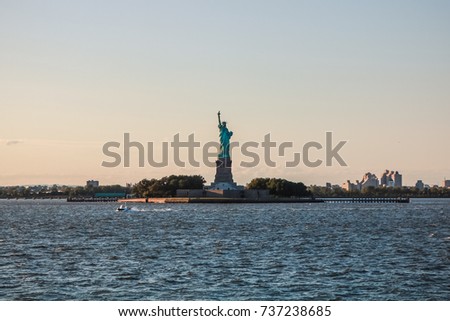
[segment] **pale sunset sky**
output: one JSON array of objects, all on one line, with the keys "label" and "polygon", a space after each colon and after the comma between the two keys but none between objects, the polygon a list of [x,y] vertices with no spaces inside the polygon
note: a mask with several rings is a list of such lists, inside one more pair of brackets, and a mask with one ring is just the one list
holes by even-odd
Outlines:
[{"label": "pale sunset sky", "polygon": [[[370,171],[379,177],[385,169],[398,170],[403,176],[404,185],[413,185],[418,178],[431,185],[440,184],[444,178],[450,179],[450,1],[282,1],[34,1],[0,0],[0,186],[23,184],[56,184],[84,185],[87,179],[97,179],[102,184],[134,183],[144,178],[158,178],[170,174],[201,174],[210,182],[214,178],[215,168],[178,168],[171,162],[167,168],[137,167],[137,157],[132,158],[132,167],[104,168],[101,161],[111,161],[102,152],[102,145],[110,141],[123,142],[123,133],[130,133],[132,139],[141,143],[171,141],[177,132],[184,141],[191,132],[201,142],[218,141],[217,114],[218,109],[234,134],[232,141],[243,143],[249,141],[261,142],[268,132],[277,143],[293,141],[295,151],[301,152],[303,144],[314,140],[324,145],[326,132],[332,131],[335,142],[348,141],[339,153],[349,166],[343,168],[336,163],[331,166],[285,168],[281,159],[276,169],[263,164],[251,169],[238,166],[243,155],[233,154],[234,180],[243,185],[255,177],[280,177],[309,184],[341,183],[348,179],[354,181]],[[324,158],[324,150],[311,153],[313,157]]]}]

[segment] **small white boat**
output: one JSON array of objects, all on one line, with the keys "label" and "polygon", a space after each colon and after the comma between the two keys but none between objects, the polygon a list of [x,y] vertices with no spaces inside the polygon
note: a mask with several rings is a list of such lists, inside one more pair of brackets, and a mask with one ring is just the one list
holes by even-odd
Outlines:
[{"label": "small white boat", "polygon": [[115,210],[118,212],[123,211],[121,212],[126,212],[131,210],[132,209],[127,206],[122,204]]}]

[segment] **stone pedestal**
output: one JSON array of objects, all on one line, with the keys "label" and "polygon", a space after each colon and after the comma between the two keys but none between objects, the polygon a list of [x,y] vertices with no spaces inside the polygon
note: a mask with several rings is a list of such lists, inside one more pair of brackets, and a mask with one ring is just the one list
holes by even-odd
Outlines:
[{"label": "stone pedestal", "polygon": [[232,172],[231,167],[232,162],[230,158],[219,158],[216,162],[216,173],[214,182],[211,184],[210,189],[215,190],[236,190],[241,189],[237,185],[233,180]]},{"label": "stone pedestal", "polygon": [[233,180],[232,174],[231,167],[232,162],[230,158],[219,158],[216,162],[216,173],[214,182],[215,184],[220,183],[234,183]]}]

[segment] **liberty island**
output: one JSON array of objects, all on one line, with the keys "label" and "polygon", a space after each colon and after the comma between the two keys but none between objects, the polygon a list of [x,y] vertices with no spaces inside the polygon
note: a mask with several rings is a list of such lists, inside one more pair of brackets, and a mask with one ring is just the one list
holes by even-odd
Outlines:
[{"label": "liberty island", "polygon": [[[232,168],[232,155],[230,149],[231,144],[230,140],[234,132],[228,129],[227,122],[221,120],[221,111],[217,113],[220,146],[215,163],[216,167],[215,180],[208,186],[202,186],[202,188],[180,188],[176,189],[175,194],[168,197],[157,197],[133,198],[119,199],[118,202],[173,203],[251,203],[255,202],[262,203],[302,203],[306,202],[311,203],[320,203],[324,201],[314,199],[308,191],[303,183],[296,183],[281,179],[257,179],[253,181],[253,185],[250,184],[251,188],[246,188],[242,185],[238,185],[233,179]],[[273,186],[277,185],[279,190],[285,190],[288,194],[274,197],[269,189],[270,184]],[[174,176],[171,180],[179,179]]]}]

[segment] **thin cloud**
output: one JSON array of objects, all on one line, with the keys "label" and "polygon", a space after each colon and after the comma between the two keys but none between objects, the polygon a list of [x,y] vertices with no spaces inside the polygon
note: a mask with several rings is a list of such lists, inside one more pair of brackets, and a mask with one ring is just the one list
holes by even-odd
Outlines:
[{"label": "thin cloud", "polygon": [[107,141],[85,141],[63,140],[58,140],[36,139],[29,139],[27,138],[23,140],[13,139],[0,139],[0,145],[12,146],[19,144],[25,144],[32,146],[53,146],[57,145],[76,146],[74,145],[85,146],[90,145],[95,146],[104,144]]},{"label": "thin cloud", "polygon": [[23,143],[23,141],[15,140],[9,140],[11,141],[8,141],[7,140],[6,145],[9,146],[15,145]]}]

